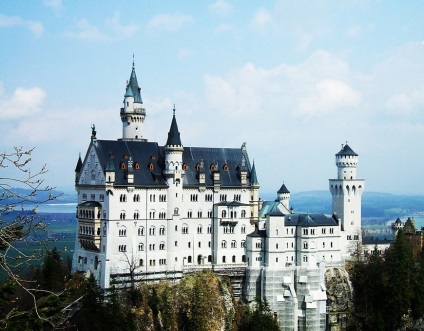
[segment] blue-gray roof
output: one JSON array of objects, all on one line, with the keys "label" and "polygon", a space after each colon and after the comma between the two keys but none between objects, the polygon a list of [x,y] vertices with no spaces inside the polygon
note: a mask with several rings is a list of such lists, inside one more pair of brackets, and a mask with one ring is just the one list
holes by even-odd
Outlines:
[{"label": "blue-gray roof", "polygon": [[352,156],[358,156],[358,154],[353,151],[346,143],[342,148],[336,155],[337,156],[349,155]]},{"label": "blue-gray roof", "polygon": [[[108,140],[98,140],[93,143],[99,157],[101,167],[104,171],[107,169],[115,170],[115,185],[127,185],[126,175],[128,170],[128,162],[130,157],[132,158],[134,173],[134,185],[139,186],[146,186],[167,187],[167,184],[162,174],[164,169],[165,159],[165,146],[159,146],[156,142],[138,141],[128,141],[120,140],[116,141]],[[247,152],[239,148],[215,148],[193,147],[184,147],[183,156],[183,162],[186,169],[183,181],[184,186],[189,187],[200,187],[197,168],[199,168],[202,161],[204,165],[205,181],[205,186],[213,186],[213,172],[220,171],[220,185],[224,187],[242,187],[240,174],[240,170],[243,157],[245,157],[247,174],[247,185],[250,185],[250,174],[251,168],[248,157]]]},{"label": "blue-gray roof", "polygon": [[182,146],[181,140],[180,137],[180,133],[178,129],[177,121],[176,120],[175,113],[174,113],[170,129],[168,133],[168,137],[167,140],[166,145]]},{"label": "blue-gray roof", "polygon": [[285,193],[290,193],[288,189],[287,188],[284,183],[283,183],[281,187],[281,188],[276,192],[280,194]]},{"label": "blue-gray roof", "polygon": [[335,216],[328,216],[324,214],[290,214],[285,216],[285,226],[298,226],[305,227],[328,226],[338,226],[338,221]]},{"label": "blue-gray roof", "polygon": [[142,100],[140,92],[140,87],[139,87],[137,79],[135,70],[134,63],[133,64],[132,71],[126,92],[126,96],[129,93],[128,88],[130,88],[133,96],[134,96],[134,102],[141,103],[142,103]]}]

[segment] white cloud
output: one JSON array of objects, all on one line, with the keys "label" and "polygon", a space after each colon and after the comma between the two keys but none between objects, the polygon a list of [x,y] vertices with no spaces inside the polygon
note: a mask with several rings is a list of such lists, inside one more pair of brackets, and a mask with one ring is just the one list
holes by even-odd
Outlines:
[{"label": "white cloud", "polygon": [[189,15],[175,14],[158,14],[152,18],[149,22],[147,26],[150,29],[164,29],[170,31],[174,31],[180,28],[184,25],[189,24],[193,22],[193,18]]},{"label": "white cloud", "polygon": [[68,32],[66,35],[73,38],[86,41],[104,41],[108,39],[108,36],[95,26],[90,24],[86,19],[79,19],[76,24],[77,30],[77,32]]},{"label": "white cloud", "polygon": [[263,8],[257,9],[251,21],[251,26],[255,29],[261,30],[268,26],[272,20],[272,16],[269,11]]},{"label": "white cloud", "polygon": [[412,113],[420,111],[424,106],[424,84],[422,86],[409,92],[402,93],[398,93],[391,96],[390,97],[386,104],[387,108],[391,114],[396,114],[402,116],[408,113]]},{"label": "white cloud", "polygon": [[316,116],[321,116],[333,112],[334,110],[349,107],[357,107],[362,99],[359,92],[355,91],[347,84],[341,81],[324,79],[316,84],[312,95],[300,100],[298,105],[298,109],[301,115]]},{"label": "white cloud", "polygon": [[232,8],[231,4],[224,0],[218,0],[209,6],[209,10],[214,13],[217,14],[221,15],[225,15],[229,14],[232,10]]},{"label": "white cloud", "polygon": [[44,5],[48,7],[53,9],[56,14],[59,14],[63,9],[63,5],[62,0],[43,0]]},{"label": "white cloud", "polygon": [[15,90],[13,94],[9,96],[5,95],[4,88],[0,82],[0,120],[15,119],[20,119],[38,112],[46,96],[46,94],[41,88],[37,87],[30,88],[28,89],[20,87]]},{"label": "white cloud", "polygon": [[119,12],[115,12],[113,17],[107,21],[108,26],[111,27],[112,32],[115,36],[119,36],[122,38],[129,38],[134,35],[138,28],[138,24],[134,24],[122,25],[120,22],[120,14]]},{"label": "white cloud", "polygon": [[18,26],[22,26],[28,28],[36,37],[40,37],[43,34],[44,30],[42,23],[35,21],[29,20],[25,20],[18,16],[10,16],[0,15],[0,29],[1,27],[8,28]]},{"label": "white cloud", "polygon": [[76,24],[76,32],[69,31],[65,34],[69,37],[85,41],[104,41],[115,40],[128,39],[134,35],[138,28],[138,24],[129,24],[125,25],[121,24],[120,19],[120,12],[115,12],[112,18],[106,20],[105,27],[103,30],[96,26],[91,24],[87,19],[83,18],[78,20]]}]

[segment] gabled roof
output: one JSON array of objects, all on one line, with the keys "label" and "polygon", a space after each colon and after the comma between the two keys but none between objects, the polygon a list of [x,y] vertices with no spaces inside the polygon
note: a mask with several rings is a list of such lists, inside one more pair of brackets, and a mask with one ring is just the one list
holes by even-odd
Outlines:
[{"label": "gabled roof", "polygon": [[297,226],[306,227],[327,226],[337,226],[339,221],[333,216],[328,216],[324,214],[291,214],[285,216],[285,226]]},{"label": "gabled roof", "polygon": [[170,129],[168,133],[168,138],[166,144],[168,146],[174,145],[175,146],[182,146],[181,140],[180,137],[180,132],[178,131],[178,127],[175,115],[175,109]]},{"label": "gabled roof", "polygon": [[290,193],[288,189],[287,188],[284,183],[283,183],[281,187],[277,192],[277,193],[282,194]]},{"label": "gabled roof", "polygon": [[[120,140],[116,141],[106,140],[98,140],[92,143],[98,156],[101,169],[111,171],[115,171],[115,185],[127,185],[128,161],[131,159],[133,163],[134,175],[134,185],[139,186],[156,186],[167,187],[166,179],[162,176],[165,165],[165,146],[159,146],[156,142],[138,141],[128,141]],[[242,187],[239,168],[243,157],[246,159],[246,168],[248,171],[247,186],[250,185],[249,177],[251,169],[247,153],[239,148],[218,148],[184,147],[183,156],[183,161],[185,170],[185,174],[183,178],[183,185],[186,187],[200,187],[196,165],[204,162],[205,186],[214,186],[213,176],[214,172],[220,171],[220,185],[223,187]]]},{"label": "gabled roof", "polygon": [[358,154],[353,151],[346,143],[342,148],[336,155],[337,156],[346,156],[344,155],[351,156],[358,156]]}]

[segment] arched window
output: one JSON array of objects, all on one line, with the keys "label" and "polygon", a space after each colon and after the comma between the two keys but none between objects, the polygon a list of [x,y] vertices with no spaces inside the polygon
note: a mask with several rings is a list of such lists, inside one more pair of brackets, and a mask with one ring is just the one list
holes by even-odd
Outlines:
[{"label": "arched window", "polygon": [[143,243],[139,243],[138,246],[138,250],[140,251],[144,251],[144,244]]},{"label": "arched window", "polygon": [[225,240],[224,239],[221,243],[221,248],[226,248],[227,246],[227,244]]},{"label": "arched window", "polygon": [[139,227],[138,230],[138,236],[144,236],[144,227]]},{"label": "arched window", "polygon": [[222,210],[222,218],[226,218],[227,216],[227,214],[226,210]]},{"label": "arched window", "polygon": [[241,212],[241,217],[244,218],[246,217],[246,212],[247,211],[243,210]]}]

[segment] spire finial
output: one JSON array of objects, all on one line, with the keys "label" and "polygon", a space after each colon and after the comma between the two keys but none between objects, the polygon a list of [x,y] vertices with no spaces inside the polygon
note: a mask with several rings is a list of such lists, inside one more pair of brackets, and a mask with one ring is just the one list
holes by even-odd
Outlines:
[{"label": "spire finial", "polygon": [[134,51],[133,53],[133,57],[132,68],[134,69],[135,68],[134,59]]},{"label": "spire finial", "polygon": [[176,112],[175,104],[174,102],[173,112],[173,116],[175,116],[175,110]]}]

